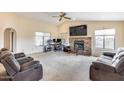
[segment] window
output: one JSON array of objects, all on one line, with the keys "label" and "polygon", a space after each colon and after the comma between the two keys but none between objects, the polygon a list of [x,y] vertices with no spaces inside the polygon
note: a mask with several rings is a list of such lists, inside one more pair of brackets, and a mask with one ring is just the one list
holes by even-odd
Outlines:
[{"label": "window", "polygon": [[47,41],[51,39],[51,37],[50,33],[44,33],[44,45],[47,45]]},{"label": "window", "polygon": [[104,29],[102,30],[96,30],[95,33],[95,46],[96,48],[107,49],[114,49],[115,47],[115,29]]},{"label": "window", "polygon": [[42,46],[47,44],[47,42],[51,37],[50,33],[38,32],[36,32],[35,35],[35,42],[36,46]]}]

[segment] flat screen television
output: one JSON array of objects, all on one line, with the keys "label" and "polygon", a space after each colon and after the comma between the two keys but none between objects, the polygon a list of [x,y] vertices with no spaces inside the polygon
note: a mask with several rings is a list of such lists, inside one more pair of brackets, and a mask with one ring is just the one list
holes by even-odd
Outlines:
[{"label": "flat screen television", "polygon": [[86,36],[87,34],[87,25],[82,25],[78,26],[74,26],[69,28],[70,34],[70,36]]}]

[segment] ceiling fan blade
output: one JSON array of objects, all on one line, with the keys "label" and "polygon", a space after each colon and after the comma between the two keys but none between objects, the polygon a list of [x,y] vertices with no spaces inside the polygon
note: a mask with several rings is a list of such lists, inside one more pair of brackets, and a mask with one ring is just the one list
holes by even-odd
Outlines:
[{"label": "ceiling fan blade", "polygon": [[67,13],[63,12],[63,16],[66,16],[66,14]]},{"label": "ceiling fan blade", "polygon": [[62,19],[62,17],[60,17],[59,21],[63,20]]},{"label": "ceiling fan blade", "polygon": [[65,17],[63,18],[71,20],[71,18],[69,17]]},{"label": "ceiling fan blade", "polygon": [[51,16],[54,17],[59,17],[59,21],[60,21],[64,18],[70,20],[72,19],[70,17],[66,17],[67,14],[64,12],[60,12],[60,15],[56,16]]}]

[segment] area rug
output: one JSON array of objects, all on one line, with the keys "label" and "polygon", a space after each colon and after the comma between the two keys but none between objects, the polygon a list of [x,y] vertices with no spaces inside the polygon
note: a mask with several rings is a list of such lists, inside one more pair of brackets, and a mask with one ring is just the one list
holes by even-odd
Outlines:
[{"label": "area rug", "polygon": [[32,54],[31,56],[35,58],[35,60],[39,60],[43,66],[43,79],[41,80],[46,81],[86,81],[90,80],[89,77],[89,68],[92,62],[93,61],[97,58],[91,56],[87,56],[79,55],[64,53],[65,52],[48,52],[46,53],[42,53]]}]

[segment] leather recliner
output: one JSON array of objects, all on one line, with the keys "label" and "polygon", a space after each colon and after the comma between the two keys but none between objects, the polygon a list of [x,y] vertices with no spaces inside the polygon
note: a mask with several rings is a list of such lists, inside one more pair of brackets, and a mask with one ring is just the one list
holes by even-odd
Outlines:
[{"label": "leather recliner", "polygon": [[16,81],[35,81],[40,80],[43,76],[43,70],[42,65],[38,62],[40,61],[34,61],[34,59],[30,57],[26,57],[24,53],[22,53],[14,54],[7,50],[3,50],[5,51],[1,51],[0,54],[0,61],[3,65],[6,70],[7,74],[8,74],[9,80]]},{"label": "leather recliner", "polygon": [[118,53],[113,53],[109,52],[103,53],[103,55],[95,61],[91,63],[93,64],[90,66],[90,78],[91,80],[100,81],[120,81],[124,80],[124,49],[120,49],[116,52]]}]

